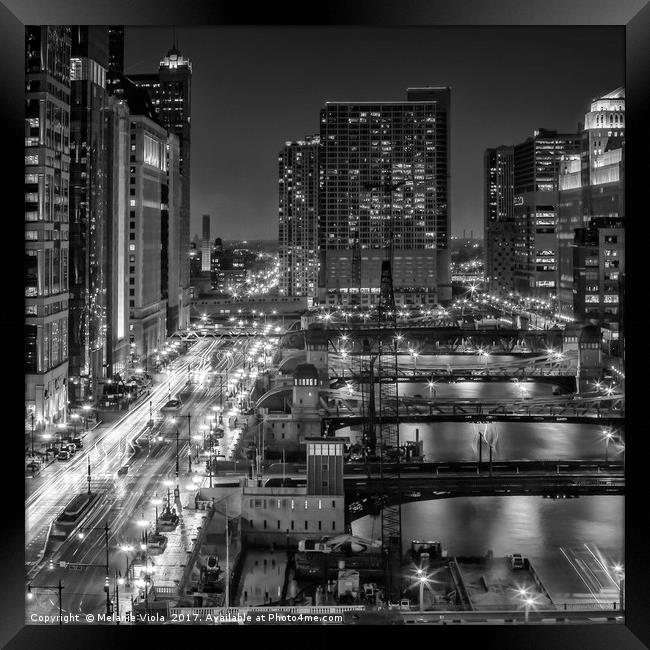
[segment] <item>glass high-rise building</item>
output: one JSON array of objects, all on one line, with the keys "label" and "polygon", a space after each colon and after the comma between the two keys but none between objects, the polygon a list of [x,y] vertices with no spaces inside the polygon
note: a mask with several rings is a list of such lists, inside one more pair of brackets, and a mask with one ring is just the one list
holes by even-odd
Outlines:
[{"label": "glass high-rise building", "polygon": [[602,325],[606,323],[615,330],[616,324],[622,322],[622,286],[625,270],[624,244],[625,240],[624,221],[625,212],[624,186],[625,91],[622,87],[593,100],[585,117],[581,154],[562,161],[559,180],[558,245],[558,287],[559,309],[564,316]]},{"label": "glass high-rise building", "polygon": [[515,248],[515,290],[522,295],[546,300],[557,295],[557,257],[558,253],[557,238],[558,179],[562,160],[581,155],[582,134],[559,134],[555,131],[539,129],[524,142],[514,146],[514,212],[516,233]]},{"label": "glass high-rise building", "polygon": [[451,290],[448,248],[449,228],[449,120],[450,88],[408,89],[407,100],[400,102],[328,102],[321,112],[320,140],[321,144],[319,219],[320,268],[319,273],[319,303],[329,305],[374,305],[378,302],[382,261],[390,256],[396,304],[416,306],[451,299]]},{"label": "glass high-rise building", "polygon": [[318,203],[319,181],[319,148],[320,140],[318,136],[308,136],[303,140],[286,143],[279,155],[279,251],[280,273],[279,294],[283,296],[304,296],[313,300],[317,295],[318,267]]},{"label": "glass high-rise building", "polygon": [[70,131],[70,28],[59,26],[27,26],[25,32],[25,257],[25,354],[26,414],[29,426],[33,424],[36,430],[44,425],[48,426],[67,417],[68,385],[68,298]]}]

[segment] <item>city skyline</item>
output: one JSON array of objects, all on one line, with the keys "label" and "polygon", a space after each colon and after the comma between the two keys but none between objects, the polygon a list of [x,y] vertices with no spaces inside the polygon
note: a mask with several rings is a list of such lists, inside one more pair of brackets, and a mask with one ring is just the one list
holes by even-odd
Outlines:
[{"label": "city skyline", "polygon": [[[550,32],[525,31],[536,54],[498,60],[502,30],[434,30],[435,46],[407,30],[312,30],[310,50],[291,32],[268,60],[263,57],[269,34],[248,51],[245,35],[220,59],[194,32],[195,58],[176,29],[155,63],[137,74],[123,55],[123,26],[43,26],[25,28],[25,595],[27,624],[80,622],[133,623],[210,622],[215,612],[266,612],[259,623],[304,606],[312,623],[438,623],[449,614],[459,623],[535,624],[541,621],[625,623],[625,268],[625,86],[605,78],[586,43],[557,31],[551,53],[534,39]],[[447,78],[402,83],[403,69],[415,58],[425,69],[433,55]],[[319,101],[317,129],[301,127],[313,118],[313,95],[338,86],[341,96]],[[269,223],[279,250],[265,245],[267,174],[273,182]],[[220,83],[219,65],[237,60],[236,86]],[[588,35],[609,55],[610,39],[591,29]],[[461,239],[455,233],[484,229],[486,241]],[[349,57],[346,40],[353,36],[360,55]],[[565,123],[575,104],[581,112],[573,126]],[[385,76],[360,74],[366,62]],[[218,199],[238,209],[200,204]],[[159,49],[142,38],[140,53]],[[476,200],[479,226],[468,220]],[[290,136],[270,144],[290,124]],[[516,79],[508,59],[520,62]],[[505,46],[519,47],[521,33]]]},{"label": "city skyline", "polygon": [[[483,152],[487,148],[524,141],[537,127],[575,133],[590,100],[624,83],[624,44],[622,34],[611,28],[396,28],[386,29],[334,28],[177,28],[177,48],[193,63],[192,126],[193,133],[191,233],[200,232],[200,214],[213,214],[215,233],[225,239],[277,239],[277,153],[285,142],[318,132],[318,111],[326,101],[399,101],[409,86],[450,86],[452,90],[451,234],[482,233]],[[125,74],[154,71],[173,43],[173,28],[125,28]],[[551,38],[554,48],[529,48],[530,43]],[[430,33],[436,38],[413,38],[414,33]],[[513,58],[511,52],[524,52]]]}]

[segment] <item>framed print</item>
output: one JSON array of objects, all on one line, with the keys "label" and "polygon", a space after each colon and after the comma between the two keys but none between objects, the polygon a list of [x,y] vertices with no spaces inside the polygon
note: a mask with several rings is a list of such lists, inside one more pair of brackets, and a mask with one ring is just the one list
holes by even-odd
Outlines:
[{"label": "framed print", "polygon": [[[8,477],[6,523],[4,643],[9,647],[89,643],[109,647],[120,634],[211,634],[215,625],[238,625],[231,635],[281,635],[324,625],[333,637],[389,624],[497,647],[644,648],[649,644],[644,472],[643,397],[643,336],[643,191],[650,57],[647,2],[563,2],[333,2],[309,13],[304,5],[284,4],[249,12],[223,3],[3,2],[3,105],[6,126],[8,224],[23,231],[24,286],[7,281],[6,342],[23,330],[24,407],[22,448],[18,408],[6,407],[7,466],[19,475]],[[7,393],[18,384],[7,361]]]}]

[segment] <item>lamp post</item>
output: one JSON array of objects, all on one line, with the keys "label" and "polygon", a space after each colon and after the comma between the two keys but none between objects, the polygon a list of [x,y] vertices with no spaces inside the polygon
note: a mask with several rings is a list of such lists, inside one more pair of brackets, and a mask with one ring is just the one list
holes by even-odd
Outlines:
[{"label": "lamp post", "polygon": [[90,458],[90,454],[88,454],[87,473],[88,493],[89,496],[91,493],[91,475]]},{"label": "lamp post", "polygon": [[156,492],[152,501],[155,507],[155,535],[158,535],[159,532],[158,527],[158,507],[161,503],[161,501],[158,497],[157,492]]},{"label": "lamp post", "polygon": [[419,355],[420,354],[416,351],[413,351],[412,356],[413,354],[414,365],[414,369],[413,373],[415,377],[415,375],[417,371],[417,359]]},{"label": "lamp post", "polygon": [[619,581],[618,588],[619,586],[619,606],[621,611],[624,612],[625,608],[625,596],[624,598],[625,580],[624,567],[618,564],[613,567],[616,575]]},{"label": "lamp post", "polygon": [[92,407],[88,404],[83,404],[82,408],[84,412],[84,430],[87,434],[88,430],[88,413],[91,408]]},{"label": "lamp post", "polygon": [[106,578],[104,588],[106,595],[106,614],[110,616],[110,598],[109,577],[110,573],[109,564],[109,535],[110,529],[107,521],[103,527],[99,527],[85,526],[80,528],[78,534],[79,539],[84,539],[84,530],[102,530],[104,533],[105,548],[106,560],[105,564]]},{"label": "lamp post", "polygon": [[532,605],[534,605],[534,599],[530,597],[526,597],[524,601],[525,607],[525,623],[529,623],[529,612]]},{"label": "lamp post", "polygon": [[120,618],[119,609],[119,585],[124,584],[124,580],[121,576],[121,574],[118,570],[115,574],[115,597],[116,605],[115,609],[117,617],[116,619],[116,623],[119,627]]},{"label": "lamp post", "polygon": [[608,461],[608,449],[610,441],[611,439],[612,441],[613,436],[612,432],[608,430],[605,434],[605,463],[609,462]]},{"label": "lamp post", "polygon": [[423,569],[419,568],[417,571],[419,587],[419,611],[422,612],[424,611],[424,587],[428,580],[424,573]]},{"label": "lamp post", "polygon": [[176,460],[175,473],[177,484],[177,488],[178,488],[179,466],[179,433],[178,426],[176,426]]},{"label": "lamp post", "polygon": [[33,458],[34,456],[34,414],[32,411],[31,416],[31,454]]},{"label": "lamp post", "polygon": [[129,567],[129,558],[128,553],[134,549],[134,547],[130,545],[126,544],[119,547],[125,554],[125,566],[126,586],[129,587],[129,576],[130,572]]},{"label": "lamp post", "polygon": [[[62,614],[62,591],[64,588],[60,579],[57,586],[34,586],[34,589],[38,589],[50,591],[57,591],[58,595],[59,615],[59,625],[63,625]],[[27,592],[27,599],[32,600],[34,596],[32,589],[32,585],[28,583]]]}]

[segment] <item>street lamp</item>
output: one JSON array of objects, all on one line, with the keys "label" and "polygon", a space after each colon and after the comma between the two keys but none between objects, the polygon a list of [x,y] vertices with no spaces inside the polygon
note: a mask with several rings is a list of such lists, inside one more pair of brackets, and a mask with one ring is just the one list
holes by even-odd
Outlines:
[{"label": "street lamp", "polygon": [[412,353],[414,364],[414,372],[413,374],[415,375],[417,371],[417,359],[419,355],[420,354],[416,351],[413,351]]},{"label": "street lamp", "polygon": [[129,586],[129,558],[128,553],[134,550],[134,547],[129,544],[124,544],[119,547],[121,551],[125,552],[126,568],[125,574],[126,578],[126,586]]},{"label": "street lamp", "polygon": [[605,432],[604,438],[605,442],[605,463],[609,462],[608,461],[608,449],[610,441],[613,439],[613,435],[610,429]]},{"label": "street lamp", "polygon": [[74,413],[70,415],[70,417],[73,422],[73,432],[75,438],[76,436],[76,424],[80,417],[80,415],[76,413]]},{"label": "street lamp", "polygon": [[109,577],[110,573],[109,566],[109,536],[110,528],[107,521],[103,527],[84,526],[79,528],[78,537],[80,540],[84,539],[84,530],[100,530],[104,532],[106,560],[105,566],[106,574],[106,580],[104,588],[106,595],[106,612],[108,616],[110,613]]},{"label": "street lamp", "polygon": [[625,606],[624,590],[625,588],[625,578],[624,567],[619,564],[615,564],[613,569],[619,581],[619,592],[620,610],[624,612]]},{"label": "street lamp", "polygon": [[84,412],[84,430],[87,434],[88,430],[88,413],[91,409],[91,405],[87,404],[83,404],[82,408]]},{"label": "street lamp", "polygon": [[32,411],[31,416],[31,449],[32,459],[34,456],[34,414]]},{"label": "street lamp", "polygon": [[528,623],[529,621],[529,613],[530,609],[534,604],[535,603],[534,599],[530,597],[526,597],[524,601],[525,609],[525,622]]},{"label": "street lamp", "polygon": [[428,580],[424,573],[422,569],[418,569],[417,572],[418,576],[419,588],[419,611],[422,612],[424,611],[424,587],[426,583],[427,585]]},{"label": "street lamp", "polygon": [[[38,589],[50,591],[58,591],[59,618],[59,625],[63,625],[62,610],[62,591],[64,588],[60,579],[57,586],[38,586],[34,585],[33,588]],[[31,583],[27,586],[27,592],[26,596],[28,600],[32,600],[34,596]]]}]

